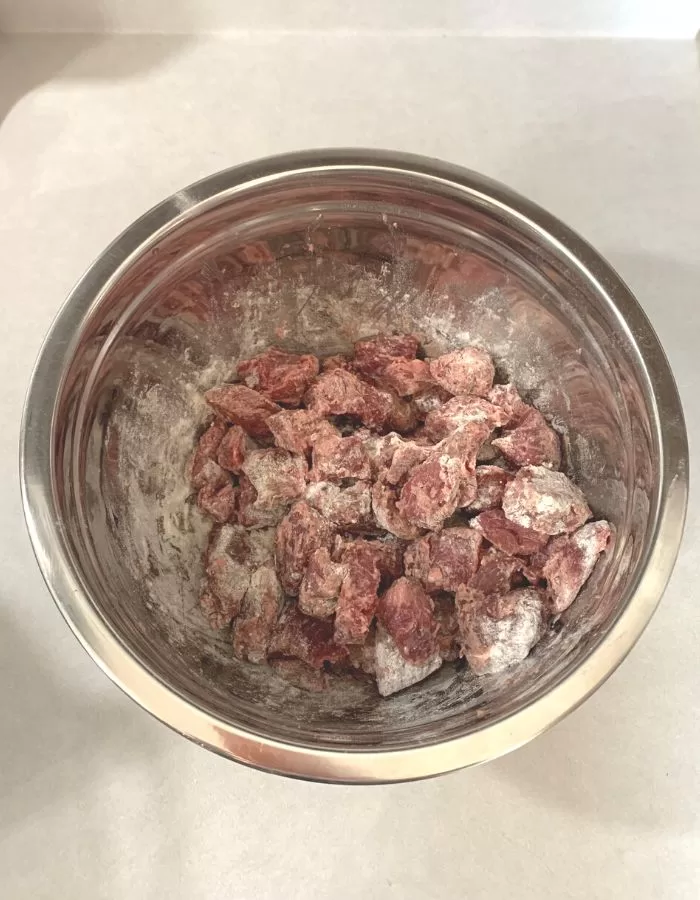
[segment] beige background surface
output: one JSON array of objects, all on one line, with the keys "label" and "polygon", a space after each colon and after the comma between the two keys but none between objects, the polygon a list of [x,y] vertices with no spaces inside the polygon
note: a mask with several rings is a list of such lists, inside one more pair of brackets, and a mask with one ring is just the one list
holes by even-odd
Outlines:
[{"label": "beige background surface", "polygon": [[434,155],[481,170],[536,200],[580,231],[618,267],[653,320],[670,358],[686,406],[694,463],[700,446],[700,300],[700,100],[697,47],[691,42],[501,39],[399,34],[259,34],[243,37],[11,37],[0,42],[0,253],[5,338],[0,359],[0,554],[0,878],[7,898],[252,898],[515,898],[685,900],[700,894],[698,580],[700,532],[696,494],[692,499],[685,546],[663,604],[632,656],[596,696],[547,735],[495,764],[424,783],[355,789],[295,783],[244,769],[193,746],[145,715],[97,670],[64,625],[41,582],[23,526],[17,482],[17,443],[23,395],[39,343],[62,299],[92,258],[137,215],[167,194],[212,171],[260,155],[314,145],[367,145]]}]

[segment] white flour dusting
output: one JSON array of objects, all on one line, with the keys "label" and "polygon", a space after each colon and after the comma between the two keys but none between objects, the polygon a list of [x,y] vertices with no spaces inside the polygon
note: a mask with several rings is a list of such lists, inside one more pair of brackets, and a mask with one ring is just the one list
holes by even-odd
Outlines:
[{"label": "white flour dusting", "polygon": [[[498,701],[547,667],[547,647],[574,647],[571,634],[550,633],[518,670],[479,679],[446,665],[419,690],[378,702],[372,690],[356,683],[343,685],[328,694],[306,695],[274,679],[266,668],[242,667],[232,659],[228,641],[208,629],[197,603],[203,551],[210,525],[192,504],[185,471],[198,431],[211,413],[201,397],[205,390],[231,377],[237,361],[272,345],[328,355],[349,350],[353,341],[384,331],[410,331],[420,337],[429,356],[472,343],[494,355],[500,380],[513,380],[526,397],[553,418],[568,443],[567,418],[571,405],[562,357],[577,358],[577,351],[562,326],[522,289],[509,285],[487,289],[470,298],[456,300],[454,291],[431,292],[414,285],[412,263],[408,261],[373,272],[320,259],[301,270],[296,259],[272,266],[243,287],[220,291],[212,302],[212,322],[182,329],[200,346],[171,351],[151,339],[138,346],[121,346],[137,364],[107,425],[106,442],[117,446],[118,488],[107,500],[117,511],[115,535],[134,581],[142,586],[147,605],[172,644],[181,647],[188,657],[212,661],[240,683],[256,701],[280,712],[291,692],[315,719],[346,716],[349,709],[361,708],[362,729],[391,715],[405,722],[438,723],[448,710],[472,708]],[[578,457],[594,453],[577,434]],[[168,332],[179,328],[175,314],[167,322]]]}]

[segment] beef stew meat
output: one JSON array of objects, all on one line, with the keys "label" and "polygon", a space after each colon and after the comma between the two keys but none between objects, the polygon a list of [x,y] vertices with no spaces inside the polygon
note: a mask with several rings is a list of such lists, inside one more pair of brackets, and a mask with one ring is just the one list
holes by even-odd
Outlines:
[{"label": "beef stew meat", "polygon": [[488,676],[522,662],[555,619],[573,603],[613,537],[609,522],[594,519],[584,494],[562,470],[561,439],[543,413],[524,399],[515,384],[494,384],[496,367],[486,350],[468,345],[428,360],[414,335],[383,333],[355,343],[353,354],[324,359],[271,347],[236,366],[237,381],[215,386],[203,396],[214,413],[195,444],[187,472],[194,504],[212,523],[200,595],[201,612],[212,629],[230,629],[232,654],[248,663],[264,665],[302,690],[324,691],[337,675],[372,679],[383,698],[423,680],[445,663],[463,657],[475,676]]}]

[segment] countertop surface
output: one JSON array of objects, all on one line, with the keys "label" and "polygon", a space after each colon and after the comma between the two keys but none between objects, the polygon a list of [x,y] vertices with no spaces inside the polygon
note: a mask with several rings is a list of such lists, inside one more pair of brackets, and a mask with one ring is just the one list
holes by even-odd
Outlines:
[{"label": "countertop surface", "polygon": [[382,787],[330,787],[286,780],[245,769],[194,746],[152,719],[114,687],[78,646],[52,602],[37,570],[23,523],[17,473],[19,421],[26,385],[43,336],[66,293],[87,265],[121,229],[158,200],[207,173],[251,158],[314,145],[387,147],[441,157],[494,176],[549,209],[589,239],[625,277],[656,327],[673,367],[685,407],[694,462],[700,445],[700,101],[697,46],[691,42],[480,38],[385,34],[280,34],[222,38],[154,37],[14,37],[0,41],[0,258],[5,340],[0,360],[0,481],[3,491],[0,518],[0,875],[7,900],[130,898],[440,898],[444,897],[678,900],[700,896],[700,652],[700,618],[696,593],[700,555],[697,495],[692,494],[684,546],[663,603],[632,655],[591,700],[546,735],[497,762],[427,782]]}]

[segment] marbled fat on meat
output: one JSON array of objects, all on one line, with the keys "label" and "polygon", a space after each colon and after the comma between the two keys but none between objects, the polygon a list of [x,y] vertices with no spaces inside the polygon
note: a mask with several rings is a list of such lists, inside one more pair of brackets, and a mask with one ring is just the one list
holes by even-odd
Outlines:
[{"label": "marbled fat on meat", "polygon": [[261,528],[267,528],[278,524],[287,512],[287,505],[281,503],[273,505],[259,501],[256,489],[250,480],[245,474],[241,474],[239,481],[238,510],[238,523],[242,526],[252,529]]},{"label": "marbled fat on meat", "polygon": [[430,391],[435,385],[428,363],[423,360],[415,359],[395,359],[388,363],[382,373],[380,383],[388,387],[401,397],[407,397],[422,393],[425,397],[425,392]]},{"label": "marbled fat on meat", "polygon": [[477,397],[459,396],[451,399],[429,412],[426,417],[423,430],[432,441],[440,441],[459,429],[474,428],[478,422],[485,426],[482,430],[487,432],[481,443],[488,437],[495,428],[502,427],[508,420],[506,413],[500,408],[482,398]]},{"label": "marbled fat on meat", "polygon": [[316,441],[329,437],[340,437],[340,432],[329,422],[314,412],[304,409],[297,410],[283,410],[271,416],[267,421],[277,446],[296,454],[304,454],[311,450]]},{"label": "marbled fat on meat", "polygon": [[400,360],[414,360],[418,351],[419,343],[413,335],[379,335],[372,338],[355,342],[352,364],[354,370],[369,377],[382,376],[393,361]]},{"label": "marbled fat on meat", "polygon": [[396,489],[380,480],[373,485],[371,494],[373,514],[379,527],[400,538],[410,540],[418,537],[422,530],[407,519],[398,509],[398,493]]},{"label": "marbled fat on meat", "polygon": [[487,395],[487,399],[493,404],[501,408],[506,415],[506,421],[502,424],[512,427],[517,426],[527,414],[533,408],[522,399],[515,385],[511,383],[503,385],[494,385]]}]

